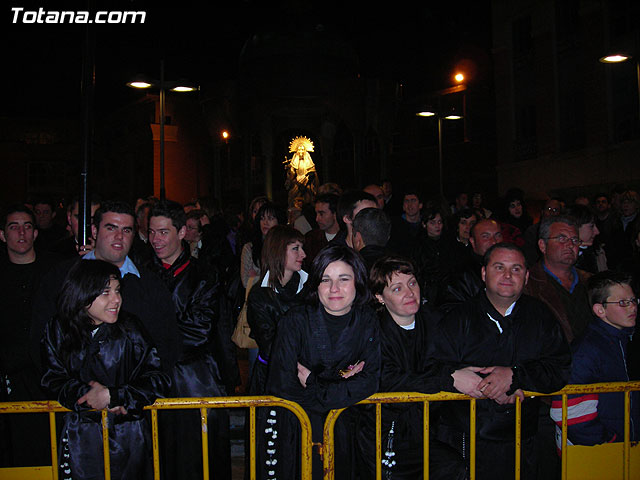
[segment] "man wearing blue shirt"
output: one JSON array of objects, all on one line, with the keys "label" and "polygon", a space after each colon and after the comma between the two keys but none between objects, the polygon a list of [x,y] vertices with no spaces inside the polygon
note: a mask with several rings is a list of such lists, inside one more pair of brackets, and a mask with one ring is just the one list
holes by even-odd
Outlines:
[{"label": "man wearing blue shirt", "polygon": [[591,310],[589,305],[586,282],[590,274],[575,267],[578,257],[580,242],[577,223],[573,217],[562,215],[546,217],[540,223],[538,246],[542,254],[541,258],[530,270],[530,279],[525,289],[525,293],[541,300],[547,304],[562,327],[569,343],[582,335],[591,317]]},{"label": "man wearing blue shirt", "polygon": [[[580,242],[577,221],[572,217],[561,214],[547,216],[540,221],[539,226],[538,247],[542,256],[530,269],[529,281],[525,288],[525,293],[540,300],[547,305],[560,325],[569,344],[582,335],[591,317],[587,288],[587,281],[590,274],[575,267],[578,257]],[[549,401],[542,401],[538,421],[537,449],[539,457],[547,459],[541,464],[542,478],[551,478],[559,473],[559,465],[554,438],[555,426],[549,415]]]},{"label": "man wearing blue shirt", "polygon": [[75,262],[95,259],[104,260],[117,266],[120,270],[122,277],[123,310],[138,317],[151,336],[162,362],[163,369],[167,370],[174,365],[178,357],[178,344],[175,340],[179,333],[170,293],[158,276],[141,266],[137,266],[128,256],[133,241],[135,216],[132,206],[122,201],[106,201],[94,214],[92,232],[95,244],[94,250],[84,256],[64,261],[56,266],[44,277],[34,300],[34,304],[31,331],[32,356],[39,364],[39,341],[47,321],[55,312],[55,303],[57,294],[69,269]]}]

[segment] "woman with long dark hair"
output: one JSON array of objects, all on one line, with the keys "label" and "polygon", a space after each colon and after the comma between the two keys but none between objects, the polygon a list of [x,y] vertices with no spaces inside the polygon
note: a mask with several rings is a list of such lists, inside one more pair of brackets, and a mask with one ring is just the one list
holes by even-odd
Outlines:
[{"label": "woman with long dark hair", "polygon": [[270,353],[279,320],[293,305],[301,303],[300,294],[308,277],[307,273],[302,270],[302,263],[306,255],[303,249],[304,236],[296,229],[287,225],[279,225],[272,227],[265,238],[262,251],[262,283],[252,288],[247,301],[247,319],[251,329],[251,336],[258,342],[259,354],[253,368],[249,389],[250,395],[263,395],[265,391]]},{"label": "woman with long dark hair", "polygon": [[451,259],[454,253],[452,243],[446,236],[445,216],[439,208],[432,207],[423,212],[423,217],[426,233],[421,240],[418,251],[412,257],[417,268],[419,280],[421,284],[422,294],[428,303],[435,305],[438,300],[440,290],[448,278],[451,268]]},{"label": "woman with long dark hair", "polygon": [[121,310],[120,273],[115,265],[99,260],[80,260],[69,271],[58,298],[56,315],[47,325],[43,339],[43,358],[46,370],[42,379],[42,386],[54,395],[61,404],[73,411],[65,415],[60,444],[60,478],[86,479],[103,478],[104,472],[101,421],[101,413],[93,410],[108,409],[110,454],[112,477],[122,479],[150,478],[153,473],[149,462],[151,445],[150,430],[144,416],[143,407],[152,403],[167,391],[170,383],[168,378],[160,369],[160,359],[147,334],[137,319]]},{"label": "woman with long dark hair", "polygon": [[285,225],[287,222],[286,211],[281,207],[271,202],[265,202],[259,209],[254,220],[251,241],[246,243],[243,247],[241,255],[241,278],[243,286],[248,288],[250,277],[260,277],[260,270],[262,247],[265,236],[272,227],[276,225]]},{"label": "woman with long dark hair", "polygon": [[594,274],[608,269],[606,253],[599,237],[599,231],[596,225],[596,217],[594,211],[589,207],[584,205],[574,204],[568,208],[567,213],[576,219],[578,226],[578,231],[580,242],[578,259],[574,267]]},{"label": "woman with long dark hair", "polygon": [[[341,245],[328,245],[314,259],[306,287],[306,300],[304,305],[290,309],[278,324],[275,341],[272,345],[267,386],[267,393],[296,402],[302,406],[309,416],[311,422],[314,442],[322,442],[323,421],[330,410],[348,407],[376,392],[380,368],[380,355],[377,318],[369,303],[371,298],[367,285],[366,267],[360,256],[351,248]],[[260,467],[263,478],[300,479],[299,469],[300,447],[298,421],[288,412],[273,408],[267,420],[266,444],[273,443],[267,451],[269,457]],[[354,466],[351,461],[353,450],[354,414],[350,409],[340,416],[335,427],[336,478],[351,478]],[[322,478],[322,465],[318,456],[314,456],[314,471]]]},{"label": "woman with long dark hair", "polygon": [[[242,292],[245,299],[247,298],[248,292],[260,279],[262,247],[264,239],[271,228],[276,225],[285,225],[287,220],[286,215],[286,211],[281,207],[269,201],[265,201],[259,208],[253,221],[253,226],[251,240],[243,245],[241,254],[240,265],[240,279],[243,287]],[[248,348],[249,371],[251,372],[257,358],[258,348]]]},{"label": "woman with long dark hair", "polygon": [[524,232],[532,225],[533,221],[531,217],[528,213],[524,198],[524,192],[518,188],[513,188],[507,191],[501,202],[501,208],[497,213],[496,217],[500,221],[503,231],[504,240],[512,242],[520,246],[524,246]]}]

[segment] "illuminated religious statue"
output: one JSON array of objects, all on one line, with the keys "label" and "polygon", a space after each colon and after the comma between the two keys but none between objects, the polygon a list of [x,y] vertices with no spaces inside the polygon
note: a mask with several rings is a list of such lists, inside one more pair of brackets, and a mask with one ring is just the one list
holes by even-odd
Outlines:
[{"label": "illuminated religious statue", "polygon": [[290,143],[289,152],[294,154],[291,159],[285,158],[284,164],[287,177],[285,183],[285,187],[288,191],[288,203],[289,207],[299,206],[302,203],[308,203],[312,202],[318,187],[318,179],[314,163],[309,153],[314,151],[313,143],[306,137],[295,137]]}]

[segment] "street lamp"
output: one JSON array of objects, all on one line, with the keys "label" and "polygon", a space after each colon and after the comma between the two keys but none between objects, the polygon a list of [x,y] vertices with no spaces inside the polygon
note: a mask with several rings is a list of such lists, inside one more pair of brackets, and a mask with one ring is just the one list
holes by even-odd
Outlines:
[{"label": "street lamp", "polygon": [[185,80],[171,81],[164,80],[164,61],[160,60],[160,80],[151,79],[143,75],[139,75],[131,81],[127,83],[127,86],[139,89],[145,89],[155,87],[159,89],[160,111],[160,200],[166,199],[165,182],[165,168],[164,153],[165,141],[164,136],[165,114],[165,89],[176,92],[190,92],[199,90],[199,87]]},{"label": "street lamp", "polygon": [[444,198],[443,179],[443,164],[442,141],[442,120],[458,120],[463,118],[463,116],[458,114],[455,110],[444,111],[440,112],[435,109],[429,108],[416,113],[417,116],[424,117],[435,117],[437,120],[438,142],[439,179],[439,185],[440,195]]},{"label": "street lamp", "polygon": [[[599,58],[599,61],[604,64],[616,64],[625,62],[629,60],[633,59],[633,57],[625,52],[616,52]],[[636,78],[638,94],[639,116],[639,123],[640,121],[640,60],[636,57]]]}]

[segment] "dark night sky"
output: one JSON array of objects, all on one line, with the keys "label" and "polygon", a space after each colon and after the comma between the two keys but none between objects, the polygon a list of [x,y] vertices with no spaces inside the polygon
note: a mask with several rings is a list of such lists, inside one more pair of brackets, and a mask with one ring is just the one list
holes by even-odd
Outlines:
[{"label": "dark night sky", "polygon": [[[94,2],[100,10],[146,10],[146,25],[96,25],[96,107],[111,108],[133,99],[137,94],[123,85],[132,75],[142,72],[157,76],[160,56],[165,57],[167,78],[186,77],[199,82],[207,78],[234,78],[240,52],[247,39],[256,32],[320,29],[339,35],[351,43],[359,56],[361,75],[367,77],[396,79],[409,84],[429,85],[436,89],[448,86],[447,75],[461,59],[472,58],[479,66],[478,76],[490,82],[490,4],[488,0],[449,2],[433,6],[426,2],[386,2],[376,6],[370,1],[326,1],[256,2],[239,1],[200,3],[183,2],[172,8],[155,6],[159,2],[139,1],[104,1]],[[11,5],[6,5],[2,30],[4,71],[9,84],[0,112],[1,116],[56,116],[77,113],[80,107],[80,87],[84,25],[12,24]],[[17,3],[26,10],[45,5],[47,10],[85,10],[87,3],[63,1],[29,2]]]}]

